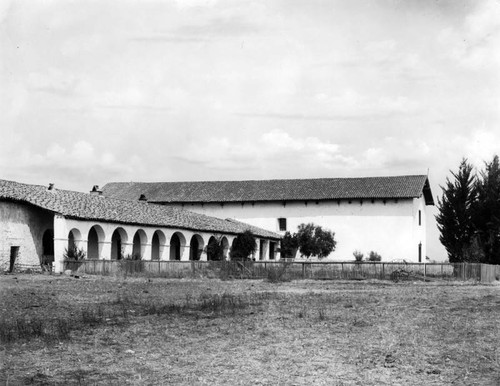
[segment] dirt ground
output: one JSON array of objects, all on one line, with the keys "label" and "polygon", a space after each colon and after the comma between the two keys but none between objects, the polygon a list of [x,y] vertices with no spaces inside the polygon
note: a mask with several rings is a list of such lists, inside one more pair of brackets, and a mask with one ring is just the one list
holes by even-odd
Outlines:
[{"label": "dirt ground", "polygon": [[[44,320],[50,328],[58,329],[57,320],[76,320],[85,311],[98,309],[115,314],[99,323],[73,326],[69,339],[24,339],[3,343],[0,353],[0,383],[11,385],[26,384],[125,385],[403,385],[500,385],[500,286],[456,283],[413,283],[325,281],[296,281],[285,283],[269,283],[261,280],[153,279],[35,275],[4,275],[0,277],[1,318],[2,326],[12,325],[20,320]],[[221,312],[198,306],[170,312],[150,312],[174,305],[199,304],[199,299],[211,299],[224,294],[239,299],[238,305]]]}]

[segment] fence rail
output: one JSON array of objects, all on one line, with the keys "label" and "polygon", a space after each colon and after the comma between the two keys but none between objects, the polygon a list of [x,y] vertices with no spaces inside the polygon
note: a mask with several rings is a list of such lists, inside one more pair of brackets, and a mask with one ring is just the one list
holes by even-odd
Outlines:
[{"label": "fence rail", "polygon": [[97,260],[87,259],[78,261],[65,261],[65,268],[81,274],[138,276],[176,278],[199,277],[222,278],[246,278],[257,279],[266,278],[307,279],[342,279],[357,280],[374,279],[389,280],[394,277],[395,273],[402,272],[408,273],[408,280],[445,280],[474,281],[488,283],[498,279],[500,275],[500,266],[468,263],[434,263],[430,264],[412,263],[370,262],[354,263],[356,262],[284,261],[165,261]]}]

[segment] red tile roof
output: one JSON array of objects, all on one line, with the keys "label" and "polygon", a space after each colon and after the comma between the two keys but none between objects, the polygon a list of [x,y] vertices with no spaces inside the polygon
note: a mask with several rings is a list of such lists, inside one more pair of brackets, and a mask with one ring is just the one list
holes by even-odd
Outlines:
[{"label": "red tile roof", "polygon": [[197,231],[217,232],[232,234],[240,234],[249,229],[257,236],[275,239],[282,238],[279,234],[246,224],[212,217],[165,205],[135,201],[117,199],[85,193],[57,189],[49,190],[44,186],[24,184],[11,181],[0,180],[0,200],[27,203],[52,212],[60,214],[68,218],[153,226],[187,229]]},{"label": "red tile roof", "polygon": [[155,183],[135,182],[123,182],[109,183],[103,187],[103,194],[110,197],[128,200],[137,200],[141,194],[145,195],[150,202],[169,203],[220,202],[294,201],[299,200],[376,199],[392,199],[419,198],[423,193],[427,205],[434,204],[427,176],[423,175],[410,175],[408,176],[349,178],[295,179],[279,180],[218,181],[190,182],[159,182]]}]

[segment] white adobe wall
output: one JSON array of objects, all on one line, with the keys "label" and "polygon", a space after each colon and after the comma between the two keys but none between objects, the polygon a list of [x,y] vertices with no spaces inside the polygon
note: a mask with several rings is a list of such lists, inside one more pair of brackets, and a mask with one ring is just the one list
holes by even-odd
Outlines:
[{"label": "white adobe wall", "polygon": [[49,213],[28,205],[12,202],[0,201],[0,271],[9,270],[10,260],[10,253],[11,247],[19,246],[19,250],[15,265],[40,267],[43,250],[42,238],[45,231],[53,228],[53,215]]},{"label": "white adobe wall", "polygon": [[[319,201],[276,203],[234,203],[221,205],[220,203],[210,204],[184,204],[185,209],[221,218],[233,218],[272,231],[278,231],[278,218],[287,218],[287,229],[292,232],[296,232],[298,224],[312,222],[325,227],[335,232],[335,238],[337,242],[337,248],[328,258],[340,261],[355,260],[352,254],[354,250],[361,250],[366,256],[372,249],[382,255],[382,261],[389,261],[403,259],[409,262],[418,262],[418,244],[422,242],[422,263],[425,259],[425,204],[423,198],[413,199],[386,200],[385,204],[382,200],[352,200],[350,204],[347,200],[337,201]],[[418,210],[421,210],[421,225],[418,225]]]}]

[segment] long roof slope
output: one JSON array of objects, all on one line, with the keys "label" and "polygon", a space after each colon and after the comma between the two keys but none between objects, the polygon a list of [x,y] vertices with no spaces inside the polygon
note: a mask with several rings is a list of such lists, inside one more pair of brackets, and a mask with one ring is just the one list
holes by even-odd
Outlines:
[{"label": "long roof slope", "polygon": [[141,194],[145,195],[149,201],[165,203],[228,202],[279,201],[349,199],[392,199],[415,198],[419,197],[423,194],[427,205],[434,205],[428,178],[424,175],[409,175],[405,176],[352,178],[289,179],[277,180],[217,181],[185,182],[118,182],[105,184],[102,191],[105,196],[128,200],[137,200]]},{"label": "long roof slope", "polygon": [[12,201],[26,203],[64,216],[69,218],[141,225],[155,226],[234,234],[240,234],[247,230],[251,230],[257,236],[275,239],[281,238],[279,234],[246,224],[212,217],[169,206],[143,202],[110,198],[78,192],[58,189],[48,190],[45,186],[25,184],[6,180],[0,180],[0,200]]}]

